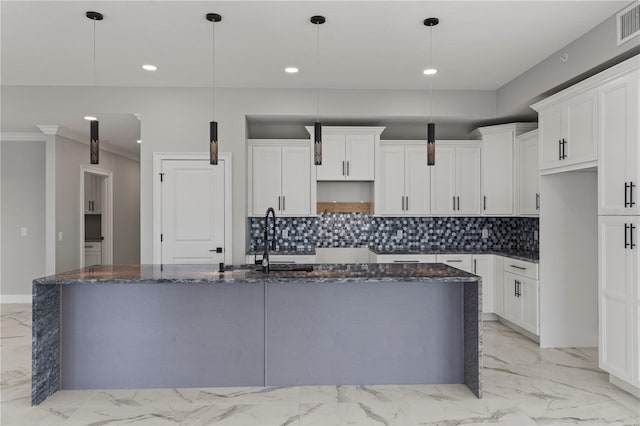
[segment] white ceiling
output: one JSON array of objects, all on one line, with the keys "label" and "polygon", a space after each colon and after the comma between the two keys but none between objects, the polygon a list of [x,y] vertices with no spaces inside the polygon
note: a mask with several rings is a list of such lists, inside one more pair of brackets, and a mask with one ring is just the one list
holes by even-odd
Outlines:
[{"label": "white ceiling", "polygon": [[[211,24],[203,17],[208,11],[223,14],[223,21],[216,25],[217,85],[229,87],[260,87],[283,88],[315,87],[315,27],[308,18],[315,14],[325,15],[328,22],[321,27],[321,87],[356,89],[425,89],[428,79],[421,74],[427,63],[428,29],[421,23],[425,17],[438,16],[442,23],[433,29],[435,62],[439,72],[433,81],[435,89],[482,89],[495,90],[589,30],[625,6],[630,1],[440,1],[295,1],[223,1],[219,2],[187,1],[1,1],[1,82],[6,85],[92,85],[92,22],[83,15],[88,9],[104,13],[105,20],[97,23],[97,84],[103,86],[211,86]],[[155,74],[141,70],[142,63],[152,63],[160,68]],[[284,74],[283,67],[295,65],[302,71],[296,75]]]}]

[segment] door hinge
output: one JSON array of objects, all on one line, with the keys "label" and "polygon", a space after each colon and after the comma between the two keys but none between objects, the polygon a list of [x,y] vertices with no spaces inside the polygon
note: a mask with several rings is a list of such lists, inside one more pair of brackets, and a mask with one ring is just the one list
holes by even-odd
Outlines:
[{"label": "door hinge", "polygon": [[160,237],[160,241],[163,242],[163,234],[161,233]]},{"label": "door hinge", "polygon": [[160,177],[160,181],[163,182],[164,177],[165,173],[159,173]]}]

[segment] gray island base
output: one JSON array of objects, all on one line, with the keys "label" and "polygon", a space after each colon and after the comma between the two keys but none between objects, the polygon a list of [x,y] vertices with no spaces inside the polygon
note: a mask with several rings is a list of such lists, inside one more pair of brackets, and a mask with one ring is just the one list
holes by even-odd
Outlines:
[{"label": "gray island base", "polygon": [[464,383],[479,399],[482,395],[481,281],[479,277],[442,264],[358,264],[350,265],[314,265],[312,272],[280,271],[266,275],[249,265],[221,273],[212,265],[107,265],[92,267],[33,280],[32,404],[37,405],[59,389],[159,388],[237,386],[420,384]]}]

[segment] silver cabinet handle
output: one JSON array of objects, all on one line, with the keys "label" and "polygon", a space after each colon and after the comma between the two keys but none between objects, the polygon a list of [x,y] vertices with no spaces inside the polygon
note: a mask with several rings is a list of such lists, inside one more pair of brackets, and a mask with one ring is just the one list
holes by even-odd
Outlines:
[{"label": "silver cabinet handle", "polygon": [[346,164],[347,176],[351,175],[350,174],[350,161],[347,161]]},{"label": "silver cabinet handle", "polygon": [[345,161],[342,161],[342,173],[344,177],[345,175]]},{"label": "silver cabinet handle", "polygon": [[459,263],[463,261],[459,259],[454,259],[452,260],[447,260],[444,262],[449,263]]},{"label": "silver cabinet handle", "polygon": [[278,196],[278,210],[281,211],[281,196]]},{"label": "silver cabinet handle", "polygon": [[453,198],[453,209],[455,212],[456,208],[456,198],[455,196],[451,197]]},{"label": "silver cabinet handle", "polygon": [[487,199],[486,195],[484,196],[483,197],[483,210],[486,211],[486,205]]},{"label": "silver cabinet handle", "polygon": [[536,210],[539,210],[540,208],[540,194],[538,193],[536,193]]},{"label": "silver cabinet handle", "polygon": [[460,208],[460,198],[459,196],[455,197],[457,198],[457,209],[459,212]]},{"label": "silver cabinet handle", "polygon": [[474,259],[473,262],[474,262],[474,266],[473,271],[474,269],[474,274],[476,274],[477,270],[477,259]]},{"label": "silver cabinet handle", "polygon": [[285,203],[286,199],[286,197],[284,196],[282,196],[282,211],[285,211],[286,209]]},{"label": "silver cabinet handle", "polygon": [[407,211],[409,210],[409,206],[408,201],[409,199],[407,195],[405,198],[406,202],[405,200],[405,210]]},{"label": "silver cabinet handle", "polygon": [[515,265],[511,264],[510,266],[517,269],[522,270],[523,270],[523,271],[527,269],[526,267],[522,267]]},{"label": "silver cabinet handle", "polygon": [[394,260],[393,263],[419,263],[419,261],[417,260]]},{"label": "silver cabinet handle", "polygon": [[404,203],[404,196],[401,196],[401,208],[403,212],[405,210]]}]

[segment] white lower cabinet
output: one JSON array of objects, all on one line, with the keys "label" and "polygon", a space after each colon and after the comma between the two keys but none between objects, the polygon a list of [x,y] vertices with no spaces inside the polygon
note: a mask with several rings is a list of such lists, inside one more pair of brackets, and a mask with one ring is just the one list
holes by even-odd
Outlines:
[{"label": "white lower cabinet", "polygon": [[98,265],[102,264],[102,243],[98,242],[84,242],[84,267],[89,266]]},{"label": "white lower cabinet", "polygon": [[505,259],[503,281],[502,285],[503,289],[503,313],[499,314],[514,324],[536,335],[539,335],[539,284],[537,278],[537,265],[532,263],[520,261],[516,261],[512,259]]},{"label": "white lower cabinet", "polygon": [[635,387],[640,387],[640,256],[640,249],[638,245],[640,222],[640,216],[599,216],[599,223],[599,346],[599,367]]},{"label": "white lower cabinet", "polygon": [[435,256],[438,263],[443,263],[470,273],[473,273],[472,260],[472,255],[468,254],[439,254]]},{"label": "white lower cabinet", "polygon": [[482,297],[483,313],[494,313],[494,302],[495,298],[494,294],[495,260],[495,255],[473,255],[472,264],[472,273],[481,277],[482,279]]}]

